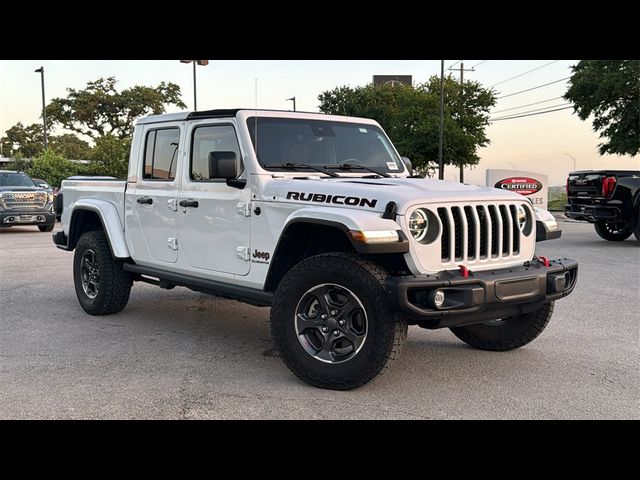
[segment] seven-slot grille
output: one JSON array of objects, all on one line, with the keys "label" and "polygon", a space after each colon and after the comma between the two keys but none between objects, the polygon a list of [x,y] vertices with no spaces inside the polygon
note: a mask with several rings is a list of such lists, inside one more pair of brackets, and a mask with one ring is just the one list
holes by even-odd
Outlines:
[{"label": "seven-slot grille", "polygon": [[471,262],[489,259],[507,258],[516,256],[520,253],[521,233],[518,223],[517,204],[497,204],[495,205],[468,205],[437,208],[437,213],[442,224],[441,247],[441,260],[443,264],[455,262]]},{"label": "seven-slot grille", "polygon": [[28,208],[40,209],[44,208],[47,202],[47,192],[3,192],[0,196],[0,200],[5,209],[19,209]]}]

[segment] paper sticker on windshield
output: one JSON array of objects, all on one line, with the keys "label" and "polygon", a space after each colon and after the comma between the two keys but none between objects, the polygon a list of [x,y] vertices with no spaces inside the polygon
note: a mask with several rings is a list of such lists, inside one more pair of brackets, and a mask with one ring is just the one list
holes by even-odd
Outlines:
[{"label": "paper sticker on windshield", "polygon": [[367,129],[365,128],[360,127],[359,130],[362,133],[367,133]]},{"label": "paper sticker on windshield", "polygon": [[386,164],[389,170],[392,170],[397,171],[398,169],[398,167],[396,163],[394,162],[386,162]]}]

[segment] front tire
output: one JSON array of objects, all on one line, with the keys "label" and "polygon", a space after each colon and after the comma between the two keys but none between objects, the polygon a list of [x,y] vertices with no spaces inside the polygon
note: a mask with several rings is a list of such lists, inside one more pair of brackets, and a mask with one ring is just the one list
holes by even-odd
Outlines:
[{"label": "front tire", "polygon": [[461,340],[474,348],[491,351],[506,351],[518,348],[531,342],[544,330],[551,318],[554,308],[554,301],[545,304],[539,309],[532,312],[502,319],[489,321],[477,324],[460,327],[451,328],[452,333]]},{"label": "front tire", "polygon": [[617,224],[601,221],[594,224],[596,233],[602,238],[609,241],[623,241],[627,239],[632,233],[631,229],[627,227],[621,227]]},{"label": "front tire", "polygon": [[40,225],[38,227],[41,232],[50,232],[54,229],[55,225],[55,223],[50,223],[52,224]]},{"label": "front tire", "polygon": [[132,284],[132,274],[123,270],[123,261],[112,257],[107,239],[103,231],[90,231],[81,236],[75,249],[73,270],[76,295],[82,308],[90,315],[105,315],[119,312],[125,307],[128,301]]},{"label": "front tire", "polygon": [[407,334],[407,323],[400,314],[391,310],[384,289],[387,274],[385,270],[372,262],[351,254],[341,253],[327,253],[308,258],[296,265],[286,274],[276,290],[271,310],[271,331],[274,343],[287,367],[302,380],[316,387],[337,390],[348,390],[356,388],[368,382],[385,369],[397,355]]}]

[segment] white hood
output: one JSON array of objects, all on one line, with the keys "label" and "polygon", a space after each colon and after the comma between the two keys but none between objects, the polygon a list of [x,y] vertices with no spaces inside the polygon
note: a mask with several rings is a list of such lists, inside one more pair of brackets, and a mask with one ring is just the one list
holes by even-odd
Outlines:
[{"label": "white hood", "polygon": [[493,188],[432,179],[410,178],[372,178],[350,177],[339,178],[311,177],[303,179],[297,178],[271,178],[271,176],[260,176],[263,183],[258,191],[262,193],[261,201],[269,201],[318,205],[359,209],[370,211],[383,212],[388,202],[393,201],[398,205],[398,214],[403,215],[410,206],[419,204],[509,200],[524,201],[523,197],[515,193]]}]

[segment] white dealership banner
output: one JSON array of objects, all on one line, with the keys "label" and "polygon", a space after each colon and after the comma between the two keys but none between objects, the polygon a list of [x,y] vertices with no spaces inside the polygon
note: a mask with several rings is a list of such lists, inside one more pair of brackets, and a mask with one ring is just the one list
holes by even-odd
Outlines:
[{"label": "white dealership banner", "polygon": [[518,193],[530,199],[534,206],[547,210],[548,188],[548,176],[543,174],[518,170],[498,169],[486,169],[486,185],[490,187],[498,188]]}]

